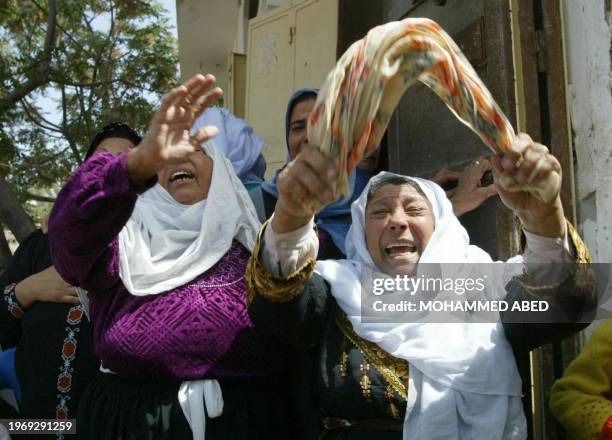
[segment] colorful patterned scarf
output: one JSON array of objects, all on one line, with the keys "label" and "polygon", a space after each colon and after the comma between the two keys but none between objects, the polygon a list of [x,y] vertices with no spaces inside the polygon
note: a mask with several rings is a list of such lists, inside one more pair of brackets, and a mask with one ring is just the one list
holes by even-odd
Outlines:
[{"label": "colorful patterned scarf", "polygon": [[[356,42],[347,50],[327,77],[318,96],[314,109],[309,118],[308,137],[311,144],[318,145],[325,154],[337,162],[340,172],[336,192],[344,194],[347,189],[347,177],[361,159],[379,145],[394,110],[406,89],[418,80],[433,90],[460,120],[473,130],[494,153],[503,154],[513,142],[515,135],[514,130],[458,46],[441,28],[437,23],[425,18],[409,18],[402,21],[388,23],[370,30],[366,37]],[[528,189],[535,191],[542,200],[548,201],[554,195],[547,191],[520,186],[510,176],[502,176],[501,184],[507,189],[516,191]]]}]

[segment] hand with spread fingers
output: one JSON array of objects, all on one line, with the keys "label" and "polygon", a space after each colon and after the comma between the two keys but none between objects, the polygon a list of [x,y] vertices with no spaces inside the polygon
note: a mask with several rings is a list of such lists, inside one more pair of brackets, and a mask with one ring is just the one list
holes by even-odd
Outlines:
[{"label": "hand with spread fingers", "polygon": [[444,169],[440,170],[431,180],[443,186],[449,182],[457,181],[457,186],[450,190],[446,191],[447,196],[453,205],[453,210],[456,216],[460,216],[479,207],[484,201],[498,193],[494,184],[482,186],[481,181],[486,171],[491,170],[491,165],[489,161],[483,157],[467,165],[461,172]]},{"label": "hand with spread fingers", "polygon": [[[552,237],[563,237],[565,233],[565,220],[560,195],[562,170],[559,161],[551,154],[546,146],[534,142],[528,135],[521,133],[515,139],[509,150],[502,157],[496,156],[490,157],[497,190],[503,202],[518,215],[527,231],[543,236]],[[544,193],[552,195],[548,201],[543,201],[540,195]],[[515,190],[514,185],[527,186],[527,190]]]},{"label": "hand with spread fingers", "polygon": [[154,175],[168,164],[180,162],[199,148],[202,143],[218,134],[218,129],[213,126],[206,126],[202,128],[193,136],[189,136],[189,130],[196,119],[223,94],[222,90],[216,86],[216,80],[214,76],[209,74],[205,76],[198,74],[182,85],[175,88],[164,96],[161,106],[152,118],[149,129],[141,143],[128,155],[127,168],[128,174],[133,181],[142,183]]},{"label": "hand with spread fingers", "polygon": [[[434,175],[429,179],[434,182],[443,188],[452,182],[457,182],[462,172],[458,171],[450,170],[446,168],[442,168]],[[450,190],[445,190],[447,197],[451,197],[454,191],[454,189]]]},{"label": "hand with spread fingers", "polygon": [[334,201],[333,194],[333,188],[334,180],[339,173],[335,164],[316,148],[306,144],[295,159],[287,164],[278,177],[277,186],[279,194],[272,223],[273,230],[279,234],[295,230],[305,225],[326,205]]}]

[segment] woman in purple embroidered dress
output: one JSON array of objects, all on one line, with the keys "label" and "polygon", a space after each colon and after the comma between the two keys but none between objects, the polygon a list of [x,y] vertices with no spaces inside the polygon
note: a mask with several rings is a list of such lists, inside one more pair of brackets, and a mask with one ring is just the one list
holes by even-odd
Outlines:
[{"label": "woman in purple embroidered dress", "polygon": [[280,399],[283,386],[277,378],[284,367],[283,348],[254,329],[246,309],[245,269],[259,226],[251,201],[231,166],[210,139],[217,133],[216,127],[206,126],[190,137],[188,132],[194,120],[222,94],[212,75],[198,75],[165,96],[141,144],[117,157],[102,152],[81,166],[60,192],[49,222],[51,251],[58,271],[65,280],[88,291],[94,353],[102,360],[101,373],[82,397],[77,424],[81,438],[144,438],[155,439],[284,438],[284,405]]}]

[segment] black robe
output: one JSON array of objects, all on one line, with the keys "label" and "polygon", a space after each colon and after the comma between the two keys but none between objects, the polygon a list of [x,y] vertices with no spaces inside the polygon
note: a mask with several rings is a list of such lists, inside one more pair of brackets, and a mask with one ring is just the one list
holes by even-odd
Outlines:
[{"label": "black robe", "polygon": [[[41,418],[50,419],[76,417],[76,409],[81,395],[98,370],[100,362],[92,355],[89,323],[80,305],[40,302],[34,302],[19,319],[9,312],[7,292],[3,294],[0,304],[0,345],[4,348],[16,347],[15,367],[22,394],[20,405],[20,418]],[[38,230],[28,236],[20,245],[0,278],[0,287],[4,293],[6,287],[13,283],[18,283],[26,278],[51,266],[52,262],[47,235]],[[40,440],[46,436],[35,436]]]},{"label": "black robe", "polygon": [[[275,335],[284,342],[296,347],[296,359],[292,393],[296,417],[295,436],[302,439],[385,440],[401,440],[408,383],[408,363],[386,353],[375,345],[357,336],[331,293],[329,283],[314,273],[299,295],[286,303],[270,303],[262,295],[256,294],[249,308],[249,312],[256,326]],[[526,324],[516,321],[517,315],[505,314],[501,316],[506,336],[513,350],[522,377],[529,373],[521,367],[521,360],[530,351],[541,345],[560,340],[586,327],[583,316],[593,310],[594,286],[576,285],[580,282],[570,278],[563,286],[564,292],[574,292],[570,301],[560,305],[562,312],[573,311],[577,323],[539,324]],[[535,300],[519,283],[510,282],[506,288],[506,299],[511,305],[514,301]],[[550,315],[560,312],[551,307]]]}]

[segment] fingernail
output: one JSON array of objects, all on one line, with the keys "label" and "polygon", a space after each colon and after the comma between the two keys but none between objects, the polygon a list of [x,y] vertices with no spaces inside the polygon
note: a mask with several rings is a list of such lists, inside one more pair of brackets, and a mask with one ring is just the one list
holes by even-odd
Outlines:
[{"label": "fingernail", "polygon": [[332,178],[336,176],[337,174],[337,169],[334,167],[330,168],[329,167],[327,174],[329,178]]}]

